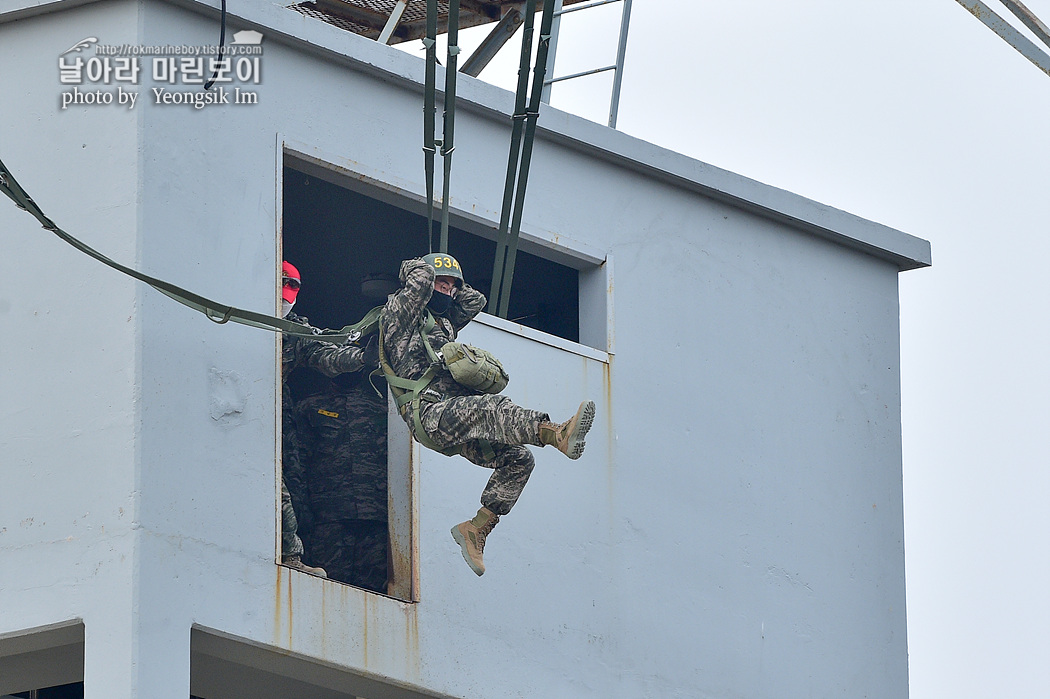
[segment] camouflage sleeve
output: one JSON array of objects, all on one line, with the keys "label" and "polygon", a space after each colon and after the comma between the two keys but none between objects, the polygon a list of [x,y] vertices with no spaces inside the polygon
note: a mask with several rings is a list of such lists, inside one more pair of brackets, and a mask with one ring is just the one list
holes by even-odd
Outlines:
[{"label": "camouflage sleeve", "polygon": [[383,351],[397,375],[407,378],[416,378],[424,372],[430,361],[421,353],[422,345],[413,337],[417,331],[426,305],[433,291],[434,269],[420,258],[404,260],[400,269],[401,289],[389,296],[382,315]]},{"label": "camouflage sleeve", "polygon": [[420,258],[402,261],[400,272],[400,278],[402,282],[402,288],[388,298],[383,314],[384,332],[388,335],[407,329],[414,329],[418,324],[424,309],[433,292],[434,276],[434,269]]},{"label": "camouflage sleeve", "polygon": [[396,300],[408,306],[414,315],[420,315],[428,302],[433,292],[435,276],[435,269],[419,258],[402,261],[400,272],[400,279],[403,285],[402,289],[395,295]]},{"label": "camouflage sleeve", "polygon": [[487,302],[486,295],[464,283],[462,287],[457,293],[449,310],[448,317],[458,333],[464,327],[483,310]]},{"label": "camouflage sleeve", "polygon": [[358,371],[364,367],[364,349],[355,345],[344,345],[340,346],[319,340],[306,340],[302,349],[302,365],[316,369],[328,377],[333,377],[343,373]]}]

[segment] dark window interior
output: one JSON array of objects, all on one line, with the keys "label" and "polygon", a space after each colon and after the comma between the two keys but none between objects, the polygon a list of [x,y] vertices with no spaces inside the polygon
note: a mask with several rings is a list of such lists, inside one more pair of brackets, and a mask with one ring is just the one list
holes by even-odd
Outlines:
[{"label": "dark window interior", "polygon": [[77,682],[64,685],[56,686],[17,693],[10,696],[28,699],[83,699],[84,695],[84,687],[83,682]]},{"label": "dark window interior", "polygon": [[[380,289],[384,279],[396,289],[400,261],[429,253],[425,216],[385,203],[288,167],[284,168],[283,257],[297,267],[303,276],[303,289],[298,297],[295,312],[308,317],[312,325],[336,329],[360,319],[369,309],[385,300],[383,293],[370,298],[362,295],[362,282],[373,281],[367,288]],[[518,249],[507,319],[574,342],[579,342],[579,271]],[[468,284],[490,295],[496,242],[450,226],[449,251],[461,264]]]},{"label": "dark window interior", "polygon": [[[22,699],[83,699],[84,695],[84,686],[83,682],[77,682],[63,685],[11,694],[12,697],[18,697]],[[189,699],[202,699],[191,695]]]}]

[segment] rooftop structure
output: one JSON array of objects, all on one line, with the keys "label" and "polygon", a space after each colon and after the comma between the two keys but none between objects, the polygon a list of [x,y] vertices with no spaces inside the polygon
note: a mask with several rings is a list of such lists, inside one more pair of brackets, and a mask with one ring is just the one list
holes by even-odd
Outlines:
[{"label": "rooftop structure", "polygon": [[[377,40],[393,18],[393,27],[386,43],[392,44],[415,39],[421,39],[425,34],[427,0],[314,0],[291,5],[293,9],[313,17],[317,17],[348,31]],[[525,3],[520,0],[491,2],[483,0],[460,0],[459,28],[465,28],[496,23],[510,13],[524,9]],[[448,26],[448,0],[438,0],[438,28],[440,33],[446,33]],[[586,0],[563,0],[565,7],[580,3]]]}]

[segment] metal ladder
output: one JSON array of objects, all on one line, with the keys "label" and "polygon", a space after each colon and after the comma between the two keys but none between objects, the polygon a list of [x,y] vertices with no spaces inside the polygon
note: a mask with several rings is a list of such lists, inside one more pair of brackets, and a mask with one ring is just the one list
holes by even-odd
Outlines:
[{"label": "metal ladder", "polygon": [[632,0],[595,0],[589,3],[573,5],[563,9],[563,0],[556,0],[554,20],[552,27],[547,64],[547,75],[553,76],[561,16],[569,13],[593,8],[615,2],[623,2],[617,52],[615,64],[558,77],[551,77],[545,80],[541,97],[542,102],[550,104],[551,87],[554,83],[612,70],[614,74],[608,124],[611,128],[616,128],[620,95],[631,11]]}]

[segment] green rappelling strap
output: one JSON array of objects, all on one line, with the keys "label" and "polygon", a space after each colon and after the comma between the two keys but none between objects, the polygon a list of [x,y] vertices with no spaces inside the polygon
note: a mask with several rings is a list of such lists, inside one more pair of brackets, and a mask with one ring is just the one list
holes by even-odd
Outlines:
[{"label": "green rappelling strap", "polygon": [[454,130],[458,55],[460,51],[458,44],[459,12],[460,0],[449,0],[448,7],[447,37],[448,45],[446,62],[442,146],[443,174],[442,213],[439,252],[448,252],[448,238],[450,195],[450,183],[452,156],[454,149]]},{"label": "green rappelling strap", "polygon": [[41,209],[17,182],[4,164],[0,160],[0,189],[20,208],[34,216],[44,228],[83,253],[122,273],[145,283],[186,306],[203,313],[211,320],[221,324],[231,321],[248,326],[277,331],[291,335],[340,343],[347,341],[356,341],[376,327],[382,306],[372,310],[359,322],[336,331],[324,330],[318,333],[295,322],[218,303],[169,283],[144,274],[114,261],[64,231],[45,215]]},{"label": "green rappelling strap", "polygon": [[426,51],[424,95],[424,143],[427,208],[427,236],[428,252],[433,252],[434,190],[434,178],[436,149],[435,128],[436,94],[436,64],[437,0],[428,0],[426,26],[426,35],[423,41]]},{"label": "green rappelling strap", "polygon": [[436,87],[436,43],[438,4],[436,0],[428,0],[427,8],[426,35],[423,41],[426,51],[426,61],[424,85],[424,140],[427,217],[428,252],[434,252],[433,239],[434,215],[434,191],[435,159],[439,142],[443,161],[443,187],[441,209],[441,224],[438,251],[448,252],[448,244],[451,164],[454,148],[454,129],[458,56],[460,52],[458,43],[460,0],[450,0],[448,4],[448,49],[445,73],[443,132],[440,141],[435,137]]},{"label": "green rappelling strap", "polygon": [[539,43],[537,49],[529,106],[526,110],[524,104],[527,85],[528,60],[532,45],[532,14],[535,10],[536,0],[529,0],[526,30],[524,34],[511,144],[500,229],[498,234],[489,312],[507,318],[518,241],[523,213],[524,201],[545,74],[554,15],[554,0],[544,0]]},{"label": "green rappelling strap", "polygon": [[510,218],[513,206],[514,185],[517,174],[519,152],[524,123],[528,86],[528,78],[533,38],[535,12],[537,0],[527,0],[524,17],[523,29],[511,139],[500,224],[498,232],[491,287],[489,297],[488,312],[493,315],[497,313],[500,289],[505,262],[505,256]]},{"label": "green rappelling strap", "polygon": [[427,435],[421,423],[420,408],[422,393],[430,384],[436,376],[436,365],[431,365],[419,379],[412,380],[403,378],[397,375],[387,359],[384,347],[384,335],[381,322],[379,328],[379,356],[380,366],[393,395],[398,409],[402,416],[411,413],[411,430],[416,440],[425,447],[449,456],[460,453],[461,445],[449,448],[442,448]]}]

